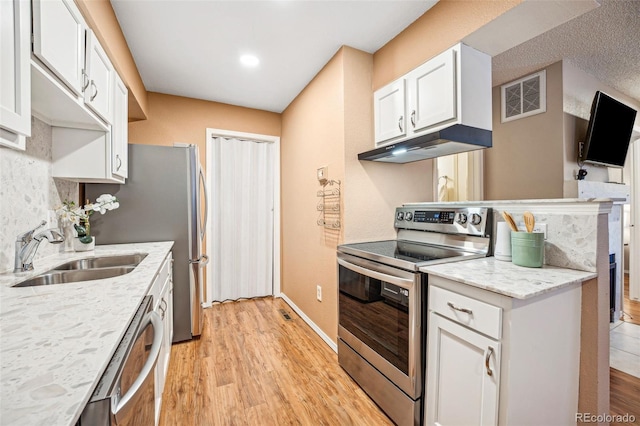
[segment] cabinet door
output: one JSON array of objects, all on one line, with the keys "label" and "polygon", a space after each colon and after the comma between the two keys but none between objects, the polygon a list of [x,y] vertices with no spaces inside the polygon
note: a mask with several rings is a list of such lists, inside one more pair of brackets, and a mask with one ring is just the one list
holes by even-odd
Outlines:
[{"label": "cabinet door", "polygon": [[405,98],[405,79],[400,79],[378,90],[374,94],[374,108],[375,140],[376,146],[382,146],[387,141],[406,135]]},{"label": "cabinet door", "polygon": [[112,129],[112,158],[111,160],[112,174],[124,178],[128,177],[128,92],[127,88],[116,72],[113,73],[115,82],[114,87],[114,113]]},{"label": "cabinet door", "polygon": [[456,118],[457,112],[456,67],[456,50],[450,49],[434,58],[412,71],[408,76],[409,110],[411,131],[419,131]]},{"label": "cabinet door", "polygon": [[431,312],[429,316],[428,345],[425,424],[446,426],[453,425],[496,425],[498,418],[498,399],[500,368],[500,343]]},{"label": "cabinet door", "polygon": [[84,93],[84,99],[86,104],[99,115],[109,124],[113,123],[113,100],[114,94],[113,85],[115,81],[113,77],[114,69],[106,53],[91,30],[87,30],[86,70],[89,80],[89,84]]},{"label": "cabinet door", "polygon": [[85,33],[86,25],[79,10],[73,0],[33,0],[33,53],[39,59],[77,95],[82,93],[86,80],[83,76],[83,72],[85,61]]},{"label": "cabinet door", "polygon": [[166,374],[168,370],[168,359],[167,354],[170,350],[171,342],[167,340],[167,332],[169,316],[168,313],[168,304],[167,299],[170,294],[170,281],[167,276],[161,286],[162,287],[155,310],[161,316],[163,323],[163,338],[159,356],[154,370],[155,386],[154,392],[155,396],[155,424],[157,425],[159,420],[159,416],[161,409],[163,392],[166,378]]},{"label": "cabinet door", "polygon": [[25,149],[25,136],[31,136],[31,125],[30,54],[30,2],[26,0],[14,0],[12,1],[0,1],[0,131],[0,145],[23,150]]}]

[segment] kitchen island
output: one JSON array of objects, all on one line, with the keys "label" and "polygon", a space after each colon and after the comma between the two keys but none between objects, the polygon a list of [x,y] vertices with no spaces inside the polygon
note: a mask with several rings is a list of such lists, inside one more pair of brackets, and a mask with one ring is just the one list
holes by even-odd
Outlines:
[{"label": "kitchen island", "polygon": [[582,271],[547,265],[540,268],[529,268],[518,266],[512,263],[498,260],[493,257],[488,257],[466,261],[433,265],[421,268],[421,272],[460,282],[475,287],[518,299],[526,299],[555,291],[570,285],[584,282],[597,277],[597,273]]},{"label": "kitchen island", "polygon": [[574,424],[579,408],[579,383],[580,373],[582,284],[597,277],[597,273],[545,265],[541,268],[526,268],[489,257],[422,267],[420,271],[429,274],[428,321],[428,343],[425,423],[430,424],[476,424],[561,425]]},{"label": "kitchen island", "polygon": [[[63,253],[35,261],[35,270],[25,273],[7,273],[0,275],[0,425],[74,425],[97,384],[142,300],[146,296],[155,277],[174,242],[156,242],[131,244],[97,246],[93,252]],[[122,255],[147,252],[146,258],[130,273],[107,279],[43,286],[16,288],[14,284],[40,274],[68,261],[96,256]]]}]

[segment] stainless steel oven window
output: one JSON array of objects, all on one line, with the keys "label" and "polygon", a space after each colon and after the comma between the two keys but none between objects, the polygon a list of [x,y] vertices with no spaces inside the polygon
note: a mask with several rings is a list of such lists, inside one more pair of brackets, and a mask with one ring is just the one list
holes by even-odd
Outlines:
[{"label": "stainless steel oven window", "polygon": [[422,344],[421,274],[401,270],[341,253],[338,258],[339,302],[339,337],[410,396],[416,399],[421,393]]}]

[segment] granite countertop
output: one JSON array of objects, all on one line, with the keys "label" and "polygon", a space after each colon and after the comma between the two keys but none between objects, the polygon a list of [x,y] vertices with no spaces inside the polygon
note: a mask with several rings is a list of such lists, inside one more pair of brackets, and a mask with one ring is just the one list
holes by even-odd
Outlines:
[{"label": "granite countertop", "polygon": [[[148,292],[154,278],[172,247],[174,242],[158,242],[97,246],[93,252],[63,253],[35,261],[35,271],[16,274],[10,273],[0,274],[0,422],[3,426],[16,425],[74,425],[82,411],[142,300]],[[148,252],[147,257],[130,273],[118,277],[100,280],[44,286],[13,288],[13,284],[42,273],[69,260],[97,256]]]},{"label": "granite countertop", "polygon": [[545,265],[541,268],[530,268],[518,266],[510,262],[500,261],[492,257],[433,265],[420,268],[421,272],[442,277],[518,299],[526,299],[557,290],[575,283],[579,283],[597,277],[597,273],[581,271]]}]

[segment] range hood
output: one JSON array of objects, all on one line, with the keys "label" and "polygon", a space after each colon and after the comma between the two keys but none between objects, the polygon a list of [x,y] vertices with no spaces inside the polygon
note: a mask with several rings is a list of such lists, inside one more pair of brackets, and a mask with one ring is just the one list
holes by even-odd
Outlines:
[{"label": "range hood", "polygon": [[406,163],[459,153],[492,147],[492,131],[460,124],[456,124],[436,132],[425,134],[412,139],[385,146],[358,154],[358,160],[376,161],[395,163]]}]

